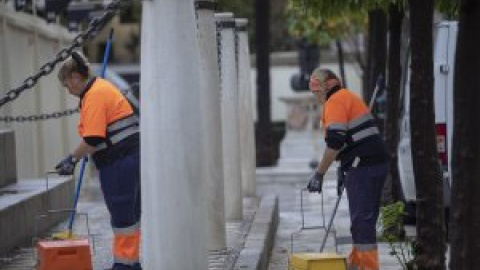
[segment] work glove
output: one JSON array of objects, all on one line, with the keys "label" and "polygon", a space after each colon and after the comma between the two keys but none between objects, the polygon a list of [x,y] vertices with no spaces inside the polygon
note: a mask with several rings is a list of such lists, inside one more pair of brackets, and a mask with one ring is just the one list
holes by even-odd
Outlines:
[{"label": "work glove", "polygon": [[55,168],[59,175],[73,175],[75,168],[76,165],[78,161],[78,159],[72,155],[69,155],[59,163],[57,164]]},{"label": "work glove", "polygon": [[323,179],[324,175],[320,173],[316,170],[309,181],[308,185],[307,186],[307,190],[310,192],[316,192],[321,193],[322,189]]}]

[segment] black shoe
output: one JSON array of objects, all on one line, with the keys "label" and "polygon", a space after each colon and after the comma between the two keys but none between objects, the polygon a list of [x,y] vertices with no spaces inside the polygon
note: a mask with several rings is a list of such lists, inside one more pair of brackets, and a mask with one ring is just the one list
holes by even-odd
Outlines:
[{"label": "black shoe", "polygon": [[140,263],[137,263],[132,266],[131,267],[132,270],[142,270],[142,267]]},{"label": "black shoe", "polygon": [[104,270],[130,270],[135,269],[135,270],[139,269],[141,270],[141,268],[135,268],[135,266],[132,266],[118,263],[114,263],[112,267]]}]

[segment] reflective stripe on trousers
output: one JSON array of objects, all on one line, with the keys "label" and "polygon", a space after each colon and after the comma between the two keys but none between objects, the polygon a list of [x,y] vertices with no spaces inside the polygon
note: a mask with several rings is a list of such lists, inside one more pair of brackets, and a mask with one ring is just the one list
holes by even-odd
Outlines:
[{"label": "reflective stripe on trousers", "polygon": [[378,256],[377,245],[375,244],[360,245],[354,244],[354,245],[348,259],[348,270],[379,270]]},{"label": "reflective stripe on trousers", "polygon": [[381,194],[388,170],[388,163],[384,163],[380,165],[351,168],[347,174],[346,187],[349,204],[351,223],[351,232],[354,246],[349,258],[349,269],[374,270],[379,269],[378,264],[378,257],[376,241],[376,224],[379,213]]},{"label": "reflective stripe on trousers", "polygon": [[139,262],[140,232],[140,216],[141,210],[140,199],[140,160],[139,151],[117,160],[112,164],[101,169],[100,176],[101,187],[107,207],[111,216],[111,223],[114,233],[113,250],[114,258],[114,262],[128,265],[132,265]]},{"label": "reflective stripe on trousers", "polygon": [[140,233],[140,222],[128,228],[113,229],[114,233],[113,253],[114,259],[114,263],[119,263],[127,265],[133,265],[139,262]]}]

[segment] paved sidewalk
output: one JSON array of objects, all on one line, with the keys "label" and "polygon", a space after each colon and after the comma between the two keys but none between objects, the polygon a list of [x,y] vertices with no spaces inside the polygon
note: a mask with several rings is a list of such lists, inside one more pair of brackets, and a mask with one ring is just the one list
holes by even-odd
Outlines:
[{"label": "paved sidewalk", "polygon": [[[291,252],[318,252],[325,233],[325,228],[319,228],[327,225],[337,198],[336,189],[336,182],[334,173],[327,173],[323,188],[324,215],[322,217],[322,195],[316,194],[311,194],[306,191],[303,192],[304,227],[318,227],[313,229],[305,229],[301,230],[302,226],[301,203],[301,189],[306,187],[307,182],[307,178],[293,179],[291,177],[283,179],[279,176],[273,181],[270,179],[258,179],[257,189],[258,195],[273,194],[279,195],[279,223],[274,246],[270,260],[269,270],[284,270],[288,269],[288,257]],[[351,248],[350,223],[347,197],[344,193],[334,223],[339,253],[347,256]],[[380,269],[385,270],[397,270],[402,268],[394,257],[388,254],[390,251],[387,244],[379,243]],[[331,233],[328,238],[325,251],[335,251],[334,237],[334,233]]]},{"label": "paved sidewalk", "polygon": [[[288,255],[292,252],[318,252],[325,231],[321,228],[301,230],[302,222],[300,192],[306,185],[307,177],[289,173],[282,177],[277,169],[275,179],[259,175],[257,179],[257,192],[260,199],[269,198],[265,203],[261,203],[259,199],[244,198],[244,220],[240,222],[230,222],[226,223],[227,235],[227,249],[212,252],[209,257],[209,270],[232,269],[256,269],[284,270],[288,269]],[[94,270],[101,270],[111,265],[111,254],[110,245],[112,238],[112,234],[109,223],[108,213],[102,199],[98,185],[93,182],[87,182],[84,187],[79,205],[79,212],[89,212],[90,228],[95,240]],[[322,216],[322,195],[303,192],[304,227],[326,225],[331,214],[337,196],[336,191],[335,174],[329,173],[326,177],[323,194],[324,212]],[[351,245],[351,239],[349,229],[350,225],[347,198],[344,194],[334,223],[339,253],[348,255]],[[22,248],[12,253],[8,258],[0,258],[0,270],[20,270],[33,269],[34,262],[31,248]],[[396,259],[389,254],[389,249],[386,244],[380,243],[379,248],[381,270],[396,270],[401,268]],[[335,251],[334,234],[330,234],[325,251]],[[76,232],[85,233],[85,224],[82,218],[78,218]],[[268,260],[269,247],[274,247]],[[276,209],[280,209],[277,221]],[[278,222],[278,228],[275,235],[273,234]],[[60,230],[67,226],[63,225]],[[276,199],[278,195],[278,206]],[[276,196],[266,196],[272,194]]]},{"label": "paved sidewalk", "polygon": [[[113,235],[110,225],[109,216],[108,212],[103,200],[98,183],[93,181],[89,181],[84,183],[80,200],[78,206],[78,213],[88,213],[88,222],[92,239],[91,243],[93,252],[93,262],[94,270],[102,270],[112,266],[112,257],[111,246]],[[209,270],[221,270],[233,269],[235,264],[243,250],[259,204],[259,198],[244,198],[243,202],[244,208],[244,217],[243,221],[226,223],[227,241],[227,249],[221,250],[211,251],[208,258],[209,264]],[[34,250],[30,245],[26,245],[17,249],[5,257],[0,258],[0,270],[31,270],[35,269],[35,263]],[[85,216],[80,215],[76,218],[74,229],[75,234],[81,236],[88,236]],[[67,227],[67,223],[64,222],[52,230],[54,231],[64,231]]]}]

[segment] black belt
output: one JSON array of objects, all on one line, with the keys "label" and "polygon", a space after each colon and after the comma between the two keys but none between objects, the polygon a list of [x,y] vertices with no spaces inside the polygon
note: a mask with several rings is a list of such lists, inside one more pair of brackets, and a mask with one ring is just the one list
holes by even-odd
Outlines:
[{"label": "black belt", "polygon": [[385,163],[388,161],[388,157],[387,157],[383,155],[379,155],[375,156],[371,156],[357,157],[360,159],[355,166],[355,159],[349,161],[341,165],[342,169],[346,171],[353,167],[365,167],[373,166]]}]

